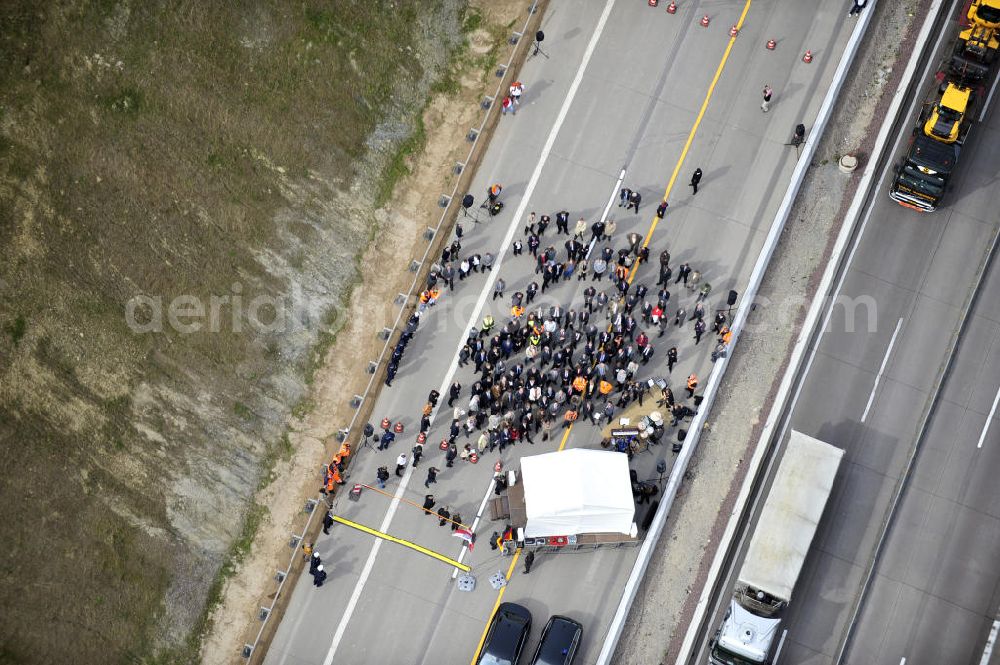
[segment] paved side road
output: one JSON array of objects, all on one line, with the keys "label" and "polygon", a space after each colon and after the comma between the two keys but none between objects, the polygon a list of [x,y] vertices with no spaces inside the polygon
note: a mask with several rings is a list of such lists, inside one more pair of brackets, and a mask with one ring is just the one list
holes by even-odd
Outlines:
[{"label": "paved side road", "polygon": [[[475,379],[469,368],[456,368],[458,344],[486,312],[505,322],[511,294],[535,279],[533,258],[505,253],[512,239],[520,237],[525,213],[569,210],[571,227],[579,217],[595,220],[612,194],[623,163],[629,167],[625,185],[642,192],[644,202],[638,215],[613,206],[618,227],[610,245],[620,249],[628,232],[646,233],[656,204],[677,164],[743,4],[729,1],[715,5],[709,29],[697,25],[699,8],[693,5],[674,16],[640,3],[611,0],[556,6],[544,20],[546,57],[529,60],[519,77],[526,89],[517,115],[503,118],[471,191],[479,202],[489,183],[503,182],[505,209],[498,217],[466,224],[461,255],[502,251],[493,273],[474,274],[428,310],[406,352],[393,386],[383,391],[373,417],[402,421],[407,430],[387,452],[358,451],[349,482],[373,483],[377,466],[394,468],[397,455],[409,452],[429,389],[439,389],[446,400],[448,385],[457,378],[467,389]],[[783,145],[797,121],[811,122],[838,58],[830,57],[805,65],[792,47],[776,54],[763,48],[768,35],[786,33],[826,45],[833,54],[846,40],[842,12],[831,12],[819,2],[754,2],[748,24],[720,78],[671,196],[671,207],[652,240],[651,257],[669,247],[674,266],[687,261],[713,286],[707,309],[713,311],[730,288],[741,290],[790,175],[796,154]],[[471,659],[498,595],[486,583],[490,573],[508,571],[509,562],[488,548],[488,536],[498,526],[485,521],[478,527],[479,545],[464,556],[480,582],[473,594],[456,591],[449,567],[416,552],[339,526],[316,544],[330,574],[320,590],[305,575],[295,590],[266,660],[270,663],[463,663]],[[489,454],[478,464],[447,468],[436,444],[447,435],[449,420],[442,405],[429,432],[426,457],[417,470],[408,465],[401,478],[391,477],[386,496],[367,490],[357,504],[339,494],[333,512],[454,557],[462,550],[450,531],[415,507],[428,491],[469,523],[482,504],[497,457],[510,469],[520,456],[558,449],[560,437]],[[530,575],[515,571],[503,600],[524,603],[536,617],[530,646],[550,613],[568,614],[586,625],[579,663],[593,662],[635,553],[633,549],[539,555]],[[688,373],[708,374],[713,336],[695,346],[690,321],[659,338],[652,332],[656,358],[638,376],[665,375],[664,350],[676,344],[681,357],[670,381],[679,398]],[[536,303],[580,309],[586,283],[574,278],[545,293]],[[639,454],[632,463],[641,478],[653,478],[657,458],[672,459],[668,450]],[[564,445],[597,447],[597,434],[592,425],[578,424]],[[695,294],[673,285],[669,312],[694,306]],[[656,265],[641,266],[635,279],[655,291]],[[769,81],[775,92],[769,113],[760,111],[760,88]],[[696,165],[705,171],[697,197],[685,184]],[[443,470],[436,485],[424,490],[425,470],[431,464]],[[543,240],[565,255],[552,223]],[[490,299],[499,276],[507,283],[505,299]],[[608,280],[594,284],[608,291]]]}]

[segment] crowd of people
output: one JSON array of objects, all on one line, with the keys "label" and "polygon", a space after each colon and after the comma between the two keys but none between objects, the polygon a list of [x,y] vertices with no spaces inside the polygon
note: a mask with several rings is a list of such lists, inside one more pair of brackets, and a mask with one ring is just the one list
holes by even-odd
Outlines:
[{"label": "crowd of people", "polygon": [[[560,438],[565,430],[584,420],[600,428],[632,403],[650,399],[648,392],[655,388],[657,405],[669,411],[673,428],[697,413],[699,378],[693,371],[684,380],[685,393],[677,397],[669,383],[681,353],[675,338],[689,333],[697,346],[710,328],[717,339],[712,362],[725,353],[732,338],[725,310],[711,311],[706,303],[712,288],[688,262],[672,265],[670,252],[663,248],[653,261],[641,235],[631,233],[619,238],[614,217],[588,223],[583,217],[570,227],[570,212],[561,209],[552,215],[529,213],[521,237],[514,239],[503,270],[514,284],[529,279],[523,289],[507,294],[507,280],[497,274],[490,302],[510,300],[502,314],[486,313],[479,326],[469,331],[457,356],[467,387],[458,378],[448,387],[445,405],[438,390],[430,390],[422,410],[415,445],[407,452],[395,452],[394,476],[420,466],[435,412],[448,418],[447,435],[436,445],[443,453],[445,468],[477,461],[484,453],[503,452],[506,447]],[[463,231],[459,228],[435,264],[388,362],[384,382],[391,387],[405,352],[428,308],[435,306],[445,288],[454,293],[471,276],[492,272],[497,262],[496,254],[463,252]],[[322,492],[331,494],[342,478],[352,446],[345,442],[325,469]],[[435,495],[427,493],[422,509],[461,535],[470,537],[458,514],[445,505],[434,511]],[[569,289],[567,307],[549,294],[546,304],[535,299],[573,279],[584,283],[581,303]],[[379,452],[392,450],[403,425],[385,419],[380,434],[372,433]],[[620,191],[619,207],[638,212],[642,195],[626,187]],[[632,475],[636,502],[648,501],[653,489]],[[489,186],[486,207],[501,210],[501,185]],[[382,490],[391,478],[390,465],[377,466],[374,482]],[[326,576],[317,555],[309,566],[316,586],[321,586]],[[425,489],[438,482],[441,469],[432,465],[426,469]],[[662,219],[668,203],[662,200],[655,212]],[[325,534],[332,523],[327,513]],[[698,171],[691,183],[697,188]]]},{"label": "crowd of people", "polygon": [[[553,215],[530,213],[503,269],[508,275],[534,272],[525,288],[507,295],[507,281],[500,276],[494,281],[493,301],[510,298],[503,315],[485,314],[479,327],[470,330],[459,353],[459,367],[472,369],[467,387],[457,380],[448,388],[447,405],[438,412],[449,417],[448,434],[441,442],[446,467],[523,442],[547,441],[579,420],[601,427],[634,401],[641,402],[655,383],[639,376],[642,367],[653,362],[661,337],[688,331],[697,346],[709,328],[718,338],[713,360],[724,352],[731,339],[726,312],[710,314],[705,302],[712,289],[686,261],[673,268],[669,250],[659,252],[652,271],[639,268],[651,263],[649,249],[635,232],[618,240],[615,218],[589,223],[581,218],[571,228],[569,211],[561,210]],[[443,286],[451,290],[471,276],[492,271],[497,258],[491,253],[464,253],[460,236],[444,248],[420,298],[420,305],[403,334],[408,342],[423,310],[435,303]],[[697,412],[685,401],[694,400],[699,378],[692,372],[685,381],[686,394],[678,398],[665,380],[657,387],[659,402],[671,412],[673,427]],[[407,465],[419,466],[434,411],[441,396],[432,389],[423,408],[416,446],[396,458],[396,476],[401,476]],[[539,303],[537,296],[574,278],[585,282],[582,304]],[[671,374],[681,355],[677,345],[668,342],[656,372]],[[630,189],[622,189],[619,206],[638,211],[642,196]],[[390,386],[405,344],[401,338],[385,381]],[[378,448],[387,449],[396,437],[386,428]],[[488,198],[494,203],[502,189],[498,183],[488,189]],[[389,475],[387,467],[380,467],[376,481],[383,487]],[[437,481],[438,468],[430,467],[425,487]],[[649,287],[643,278],[656,274],[656,283]],[[667,208],[665,200],[656,211],[660,217]]]}]

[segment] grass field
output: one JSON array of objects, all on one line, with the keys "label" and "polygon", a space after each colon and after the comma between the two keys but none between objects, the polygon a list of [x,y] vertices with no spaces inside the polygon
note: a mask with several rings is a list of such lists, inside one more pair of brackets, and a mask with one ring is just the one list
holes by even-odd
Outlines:
[{"label": "grass field", "polygon": [[[0,519],[4,543],[0,587],[0,663],[94,663],[187,662],[193,659],[207,599],[224,561],[243,546],[259,514],[250,499],[282,439],[285,415],[308,394],[307,378],[317,341],[334,333],[329,315],[353,280],[355,257],[377,230],[371,208],[388,199],[409,155],[420,149],[423,129],[416,120],[427,91],[445,86],[464,33],[479,21],[457,0],[422,3],[358,0],[289,2],[250,0],[244,3],[10,0],[0,5],[0,440]],[[233,327],[224,308],[218,333],[137,333],[126,324],[126,306],[136,295],[158,298],[284,296],[296,287],[307,293],[314,324],[292,334]],[[136,321],[149,324],[152,313],[143,308]]]}]

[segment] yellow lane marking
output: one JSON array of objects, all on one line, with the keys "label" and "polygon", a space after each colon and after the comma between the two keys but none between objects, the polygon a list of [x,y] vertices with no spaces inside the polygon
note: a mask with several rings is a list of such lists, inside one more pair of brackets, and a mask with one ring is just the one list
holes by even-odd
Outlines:
[{"label": "yellow lane marking", "polygon": [[[681,154],[675,166],[664,192],[663,201],[668,199],[691,146],[723,70],[729,58],[737,37],[733,36],[729,40],[701,106],[686,141]],[[740,17],[735,27],[737,31],[741,30],[753,0],[747,0]],[[654,215],[643,246],[647,247],[659,221],[658,217]],[[635,270],[639,266],[636,262],[629,278],[629,284],[634,277]]]},{"label": "yellow lane marking", "polygon": [[[663,200],[667,200],[672,190],[692,144],[716,87],[736,41],[736,36],[730,38],[722,57],[716,70],[681,153],[665,189]],[[642,246],[647,248],[660,219],[654,215]],[[737,31],[741,29],[753,0],[747,0],[736,25]],[[565,447],[571,432],[575,423],[571,423],[570,427],[566,429],[560,444],[558,451],[562,451]],[[629,285],[633,282],[639,266],[638,261],[633,264],[627,279]]]},{"label": "yellow lane marking", "polygon": [[[737,37],[731,37],[729,41],[709,87],[700,109],[666,187],[663,199],[668,199],[691,146],[722,72],[730,56]],[[501,602],[506,586],[500,591],[478,644],[472,664],[475,665],[483,645],[490,624]],[[648,246],[660,218],[654,216],[644,241],[643,248]],[[741,29],[753,0],[747,0],[736,26],[737,30]],[[575,423],[571,423],[562,436],[558,451],[563,451]],[[509,580],[520,553],[519,548],[515,553],[507,573],[507,579]],[[629,284],[633,282],[639,263],[635,263],[628,277]]]},{"label": "yellow lane marking", "polygon": [[338,516],[332,516],[333,520],[344,525],[372,535],[407,547],[455,567],[465,572],[469,572],[472,568],[446,556],[407,540],[399,538]]},{"label": "yellow lane marking", "polygon": [[[489,629],[491,623],[500,605],[507,586],[506,585],[499,590],[497,598],[485,626],[477,646],[471,665],[475,665],[478,659]],[[509,582],[520,554],[521,548],[516,549],[506,574],[506,578]]]}]

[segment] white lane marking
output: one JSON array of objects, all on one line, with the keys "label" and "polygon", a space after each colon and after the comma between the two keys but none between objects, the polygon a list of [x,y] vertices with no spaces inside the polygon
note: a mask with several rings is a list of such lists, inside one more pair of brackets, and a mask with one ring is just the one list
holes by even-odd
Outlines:
[{"label": "white lane marking", "polygon": [[889,359],[904,318],[900,318],[895,329],[876,377],[866,406],[863,414],[861,418],[861,423],[865,422],[874,400],[877,389]]},{"label": "white lane marking", "polygon": [[[623,182],[626,174],[626,169],[623,168],[620,172],[619,176],[613,188],[607,204],[603,210],[600,220],[605,221]],[[480,506],[475,519],[471,527],[471,531],[475,534],[486,505],[495,487],[495,477],[490,482],[486,493]],[[464,544],[457,558],[458,562],[462,563],[468,548],[468,544]],[[591,252],[596,243],[596,239],[592,237],[585,256],[588,260]],[[452,579],[456,579],[460,569],[454,568],[452,574]]]},{"label": "white lane marking", "polygon": [[[541,151],[539,160],[528,182],[518,208],[512,216],[510,225],[496,256],[495,269],[490,271],[473,312],[466,327],[466,332],[476,325],[500,272],[500,267],[516,232],[554,144],[557,135],[569,112],[570,107],[582,82],[583,75],[609,17],[616,0],[608,0],[581,60],[578,70],[569,88],[563,104]],[[376,539],[346,609],[340,621],[323,664],[332,665],[334,657],[346,631],[348,624],[373,567],[375,558],[382,543],[382,539]],[[398,505],[402,494],[412,474],[412,467],[408,467],[394,497],[380,530],[386,531]],[[456,348],[455,354],[439,390],[440,394],[445,394],[449,387],[457,370],[460,348]],[[431,417],[433,421],[437,413],[436,408]]]},{"label": "white lane marking", "polygon": [[1000,632],[1000,620],[995,620],[990,631],[979,665],[988,665],[997,640],[998,632]]},{"label": "white lane marking", "polygon": [[987,417],[977,444],[977,449],[981,449],[998,406],[998,402],[1000,402],[1000,387],[998,389],[988,416]]},{"label": "white lane marking", "polygon": [[998,82],[1000,82],[1000,77],[994,77],[994,81],[987,99],[984,105],[979,118],[979,122],[983,121],[990,105],[994,94],[997,88]]},{"label": "white lane marking", "polygon": [[784,643],[788,633],[786,628],[782,633],[779,643],[772,661],[772,665],[778,665],[779,660]]},{"label": "white lane marking", "polygon": [[905,665],[906,661],[906,658],[904,657],[902,657],[899,665]]}]

